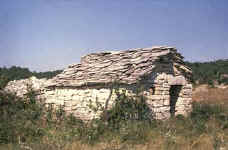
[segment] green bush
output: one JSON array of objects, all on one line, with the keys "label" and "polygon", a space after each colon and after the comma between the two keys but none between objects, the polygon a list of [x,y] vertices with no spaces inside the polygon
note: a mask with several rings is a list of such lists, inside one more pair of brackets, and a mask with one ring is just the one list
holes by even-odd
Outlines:
[{"label": "green bush", "polygon": [[143,121],[152,119],[152,113],[150,110],[150,109],[146,103],[146,101],[145,97],[141,96],[137,96],[136,98],[126,96],[126,91],[123,90],[120,94],[119,89],[116,89],[115,92],[117,96],[117,97],[114,102],[115,103],[114,107],[107,111],[106,117],[108,124],[114,128],[118,128],[119,125],[125,121],[134,120]]},{"label": "green bush", "polygon": [[0,90],[4,89],[5,87],[9,81],[9,79],[7,77],[3,76],[0,75]]},{"label": "green bush", "polygon": [[196,129],[199,133],[205,132],[206,128],[206,123],[211,119],[215,119],[225,128],[226,128],[228,120],[228,116],[227,109],[225,108],[220,104],[211,104],[203,102],[194,102],[193,105],[193,110],[191,113],[190,117],[193,122],[194,129]]},{"label": "green bush", "polygon": [[41,119],[42,113],[42,109],[39,105],[35,103],[34,99],[31,97],[29,97],[25,100],[24,100],[13,95],[4,93],[0,93],[0,118],[1,122],[0,127],[0,143],[18,142],[18,140],[20,140],[24,141],[30,138],[33,138],[38,137],[43,135],[43,131],[39,126],[39,122]]}]

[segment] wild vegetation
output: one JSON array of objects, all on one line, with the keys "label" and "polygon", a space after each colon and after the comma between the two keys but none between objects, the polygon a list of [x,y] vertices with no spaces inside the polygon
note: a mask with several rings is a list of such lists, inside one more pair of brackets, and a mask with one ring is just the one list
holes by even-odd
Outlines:
[{"label": "wild vegetation", "polygon": [[136,100],[131,99],[123,93],[118,95],[116,101],[117,105],[107,112],[108,117],[104,115],[100,120],[94,120],[89,123],[85,123],[71,115],[66,115],[62,109],[53,109],[52,106],[44,107],[42,103],[35,99],[33,91],[30,91],[26,98],[21,99],[13,95],[2,92],[0,94],[0,149],[27,149],[42,150],[46,149],[61,150],[81,149],[90,150],[106,149],[123,150],[127,149],[132,150],[142,149],[146,150],[153,149],[211,149],[228,148],[228,100],[218,101],[195,101],[193,104],[193,111],[187,118],[180,115],[165,121],[159,121],[149,119],[144,98],[139,96]]},{"label": "wild vegetation", "polygon": [[[19,98],[14,95],[0,91],[0,149],[15,150],[13,149],[44,150],[72,150],[76,149],[89,150],[137,150],[166,149],[172,150],[184,149],[188,150],[195,149],[228,149],[228,89],[224,89],[208,88],[195,93],[193,96],[193,109],[189,116],[185,117],[180,115],[169,119],[165,121],[161,121],[150,119],[150,114],[145,103],[145,98],[140,96],[135,100],[128,97],[123,93],[117,93],[116,104],[114,108],[104,113],[100,119],[93,120],[89,123],[83,122],[71,115],[66,115],[62,108],[55,109],[51,106],[46,107],[39,100],[35,98],[35,93],[31,90],[25,98]],[[226,83],[226,80],[221,80],[224,74],[227,74],[226,69],[221,69],[228,67],[228,61],[211,62],[212,69],[208,69],[208,63],[188,63],[192,65],[194,76],[194,81],[201,83],[208,83],[209,80],[215,80],[222,83]],[[0,68],[0,82],[2,89],[9,80],[26,78],[34,75],[38,77],[52,77],[60,71],[53,72],[41,73],[30,72],[27,68],[14,67],[9,68]],[[216,73],[209,70],[216,70],[219,76],[215,76]],[[209,77],[201,77],[202,72]],[[205,68],[205,73],[200,70]]]}]

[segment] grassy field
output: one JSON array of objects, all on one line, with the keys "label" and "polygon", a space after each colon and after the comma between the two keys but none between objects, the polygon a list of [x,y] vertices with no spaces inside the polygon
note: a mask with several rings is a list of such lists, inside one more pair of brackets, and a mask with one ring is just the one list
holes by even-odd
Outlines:
[{"label": "grassy field", "polygon": [[209,88],[205,86],[197,87],[193,95],[194,102],[193,105],[193,110],[189,117],[178,116],[165,121],[143,120],[130,120],[113,118],[115,123],[101,120],[95,120],[89,124],[84,123],[71,116],[65,116],[62,110],[53,111],[51,108],[47,109],[35,101],[32,92],[27,99],[19,99],[12,95],[1,93],[0,96],[0,121],[0,149],[13,150],[17,149],[22,150],[26,149],[31,150],[117,150],[151,150],[155,149],[174,150],[189,150],[193,149],[200,150],[224,150],[228,149],[228,89]]}]

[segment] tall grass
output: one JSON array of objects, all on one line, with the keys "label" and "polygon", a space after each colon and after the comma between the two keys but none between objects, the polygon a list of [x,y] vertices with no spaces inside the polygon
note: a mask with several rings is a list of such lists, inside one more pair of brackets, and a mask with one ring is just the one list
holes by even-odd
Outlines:
[{"label": "tall grass", "polygon": [[99,120],[94,120],[89,123],[85,123],[71,115],[66,115],[62,109],[55,110],[51,107],[44,107],[34,96],[32,90],[27,96],[27,98],[21,99],[13,95],[5,93],[0,93],[0,149],[13,149],[52,150],[112,150],[136,150],[167,149],[171,150],[184,149],[222,149],[220,148],[228,149],[228,107],[222,103],[218,103],[215,101],[201,101],[193,103],[193,111],[186,117],[179,115],[168,120],[164,121],[152,120],[147,118],[148,113],[145,101],[142,97],[135,101],[123,94],[119,94],[116,99],[117,105],[107,112],[108,116],[103,117]]}]

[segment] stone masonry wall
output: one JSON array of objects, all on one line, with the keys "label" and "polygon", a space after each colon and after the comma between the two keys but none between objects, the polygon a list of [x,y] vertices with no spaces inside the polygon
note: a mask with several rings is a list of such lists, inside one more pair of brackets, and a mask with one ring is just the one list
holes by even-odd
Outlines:
[{"label": "stone masonry wall", "polygon": [[[169,74],[161,73],[154,81],[153,79],[154,83],[150,85],[152,86],[145,90],[145,95],[147,99],[147,102],[149,106],[155,115],[156,120],[157,119],[164,119],[169,118],[171,114],[170,111],[170,106],[171,98],[170,93],[171,85],[172,87],[171,82],[174,77],[171,75],[167,75]],[[180,85],[181,89],[178,93],[178,95],[175,106],[175,115],[176,115],[180,114],[185,116],[191,111],[192,95],[192,85],[186,82],[182,85]]]},{"label": "stone masonry wall", "polygon": [[[61,105],[67,113],[71,113],[75,116],[83,120],[90,120],[95,118],[99,118],[99,116],[102,112],[100,107],[99,106],[100,104],[103,108],[104,107],[106,102],[109,97],[111,90],[106,88],[103,88],[99,89],[56,89],[48,91],[45,92],[46,102],[48,104],[52,104],[57,107]],[[112,96],[109,102],[108,108],[110,108],[113,102],[115,97],[113,96]],[[93,109],[98,109],[97,111]]]},{"label": "stone masonry wall", "polygon": [[[15,81],[11,81],[8,85],[5,90],[9,92],[12,92],[21,97],[25,95],[27,91],[26,85],[30,85],[39,94],[36,96],[43,98],[45,103],[48,105],[60,106],[64,106],[64,110],[69,114],[70,113],[83,120],[90,120],[94,118],[98,118],[102,112],[102,108],[105,108],[108,99],[107,108],[108,110],[114,105],[114,101],[116,96],[114,91],[111,96],[111,89],[106,87],[102,87],[78,88],[62,87],[52,88],[45,88],[45,86],[48,81],[42,79],[40,80],[33,77],[29,79]],[[149,80],[142,84],[143,88],[142,94],[147,98],[147,103],[153,113],[155,119],[164,119],[169,118],[171,114],[170,111],[171,107],[170,106],[170,91],[172,84],[178,84],[178,82],[172,74],[160,73],[156,73],[156,75],[151,76],[150,80]],[[184,115],[191,111],[192,93],[192,85],[185,81],[185,82],[181,81],[182,87],[178,94],[177,99],[175,106],[175,115],[181,114]],[[127,96],[135,96],[136,87],[128,85],[127,90]],[[124,88],[121,86],[120,90]]]},{"label": "stone masonry wall", "polygon": [[42,79],[37,79],[37,78],[33,76],[34,77],[32,77],[25,79],[10,81],[4,89],[4,91],[8,92],[13,93],[17,96],[20,97],[24,97],[28,92],[28,90],[33,90],[37,92],[39,94],[44,88],[48,83],[49,85],[49,80],[45,79],[46,78]]},{"label": "stone masonry wall", "polygon": [[[90,120],[94,118],[99,118],[100,114],[102,113],[101,108],[94,112],[93,108],[97,108],[98,103],[104,109],[107,99],[109,102],[107,106],[109,110],[112,107],[114,103],[113,103],[116,97],[115,92],[112,92],[112,95],[110,97],[111,89],[109,88],[96,88],[78,89],[68,88],[57,88],[48,90],[44,93],[44,97],[46,97],[46,103],[49,104],[59,105],[63,105],[66,112],[71,113],[83,120]],[[172,80],[173,76],[162,73],[157,76],[155,80],[151,78],[151,82],[149,81],[142,86],[144,86],[143,95],[147,98],[147,103],[153,113],[155,119],[164,119],[169,118],[171,114],[170,111],[170,89],[172,85],[169,84]],[[192,85],[186,82],[181,88],[178,94],[178,97],[175,106],[175,115],[181,114],[186,116],[191,110],[191,106],[192,98],[191,100],[192,89]],[[127,95],[134,97],[136,89],[133,87],[129,87],[127,90]]]}]

